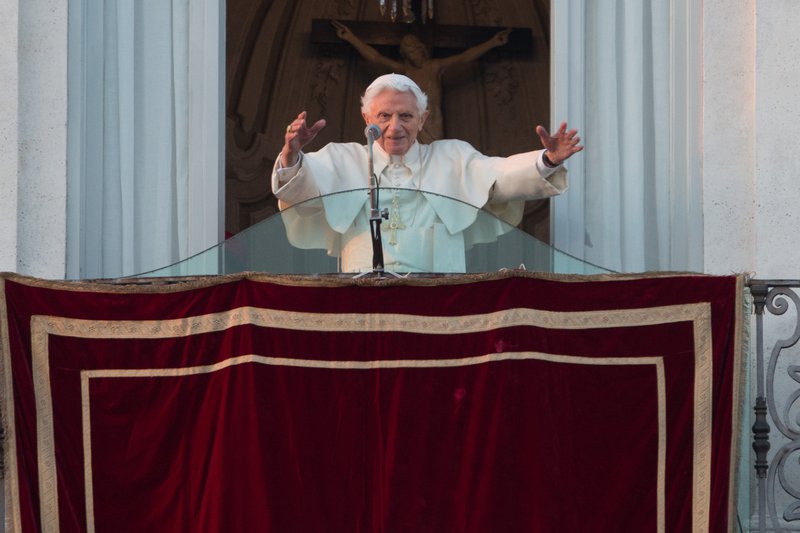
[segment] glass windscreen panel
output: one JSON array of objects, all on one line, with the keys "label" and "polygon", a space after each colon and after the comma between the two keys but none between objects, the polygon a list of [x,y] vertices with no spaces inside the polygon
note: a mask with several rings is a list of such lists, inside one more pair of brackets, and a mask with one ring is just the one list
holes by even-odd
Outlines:
[{"label": "glass windscreen panel", "polygon": [[[493,213],[444,196],[417,190],[380,188],[379,205],[386,215],[381,224],[381,239],[386,271],[401,274],[412,272],[445,273],[479,273],[522,268],[531,271],[579,274],[606,273],[610,271],[577,259],[546,244],[501,219],[497,214],[509,216],[508,212]],[[162,277],[216,275],[252,271],[279,274],[324,274],[372,271],[373,246],[369,227],[370,201],[367,188],[318,197],[293,206],[190,258],[135,277]]]}]

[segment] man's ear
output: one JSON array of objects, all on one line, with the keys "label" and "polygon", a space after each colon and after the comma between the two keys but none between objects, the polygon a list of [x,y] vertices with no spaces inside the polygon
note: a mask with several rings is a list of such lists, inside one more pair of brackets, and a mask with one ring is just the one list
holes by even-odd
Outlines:
[{"label": "man's ear", "polygon": [[369,125],[370,123],[368,118],[366,114],[366,113],[361,112],[363,113],[361,113],[366,125]]},{"label": "man's ear", "polygon": [[429,112],[430,111],[425,111],[422,116],[421,118],[420,131],[421,131],[427,118],[428,118]]}]

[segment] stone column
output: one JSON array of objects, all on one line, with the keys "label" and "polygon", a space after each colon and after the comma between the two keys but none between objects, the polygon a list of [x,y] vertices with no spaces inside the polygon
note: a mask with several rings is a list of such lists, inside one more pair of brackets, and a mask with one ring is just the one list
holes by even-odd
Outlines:
[{"label": "stone column", "polygon": [[755,198],[758,217],[755,225],[756,251],[755,273],[761,278],[800,279],[800,165],[798,141],[800,137],[800,70],[796,67],[800,53],[800,4],[795,0],[755,1],[755,122],[752,136],[755,149],[754,173],[756,181]]},{"label": "stone column", "polygon": [[0,229],[0,269],[49,278],[63,278],[65,274],[67,65],[67,3],[60,0],[13,0],[0,3],[0,99]]},{"label": "stone column", "polygon": [[703,43],[703,67],[702,141],[704,238],[704,269],[706,273],[723,274],[750,271],[754,268],[756,207],[754,202],[755,158],[754,128],[755,122],[755,22],[753,17],[755,0],[731,3],[724,0],[705,0],[703,4]]},{"label": "stone column", "polygon": [[17,185],[19,172],[18,141],[19,120],[18,101],[19,72],[18,67],[18,32],[19,6],[17,1],[0,3],[0,92],[3,96],[0,100],[0,192],[0,257],[0,271],[15,271],[17,263]]}]

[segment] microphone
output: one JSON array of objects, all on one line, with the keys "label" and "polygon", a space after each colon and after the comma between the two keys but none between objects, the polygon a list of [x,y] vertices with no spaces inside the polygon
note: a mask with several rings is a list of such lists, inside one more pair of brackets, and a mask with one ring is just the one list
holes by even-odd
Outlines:
[{"label": "microphone", "polygon": [[382,132],[379,126],[374,124],[370,124],[365,128],[364,133],[368,141],[368,142],[372,142],[376,140],[381,137]]},{"label": "microphone", "polygon": [[382,132],[379,126],[372,124],[368,124],[364,131],[367,141],[368,169],[369,196],[370,202],[370,216],[369,220],[373,255],[373,272],[383,275],[384,267],[384,262],[381,235],[381,219],[384,218],[388,220],[388,210],[385,209],[382,214],[379,209],[379,182],[374,172],[374,158],[373,149],[375,140],[381,137]]}]

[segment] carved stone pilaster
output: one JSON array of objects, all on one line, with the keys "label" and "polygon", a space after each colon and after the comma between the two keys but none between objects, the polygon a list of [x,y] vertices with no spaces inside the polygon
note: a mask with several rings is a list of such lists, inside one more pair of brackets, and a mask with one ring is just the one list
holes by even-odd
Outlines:
[{"label": "carved stone pilaster", "polygon": [[337,86],[341,84],[345,63],[343,60],[334,58],[328,54],[324,54],[316,63],[314,77],[311,84],[311,92],[313,100],[317,103],[322,116],[328,116],[329,95],[330,95],[332,86]]},{"label": "carved stone pilaster", "polygon": [[519,86],[513,74],[513,66],[506,62],[491,63],[485,70],[485,76],[487,91],[496,105],[504,106],[509,104],[513,101]]},{"label": "carved stone pilaster", "polygon": [[503,25],[503,18],[497,14],[493,8],[491,3],[484,0],[469,0],[470,9],[476,21],[489,22],[495,25]]},{"label": "carved stone pilaster", "polygon": [[356,16],[358,12],[359,4],[359,0],[337,0],[336,5],[335,13],[336,17],[347,18],[351,18]]}]

